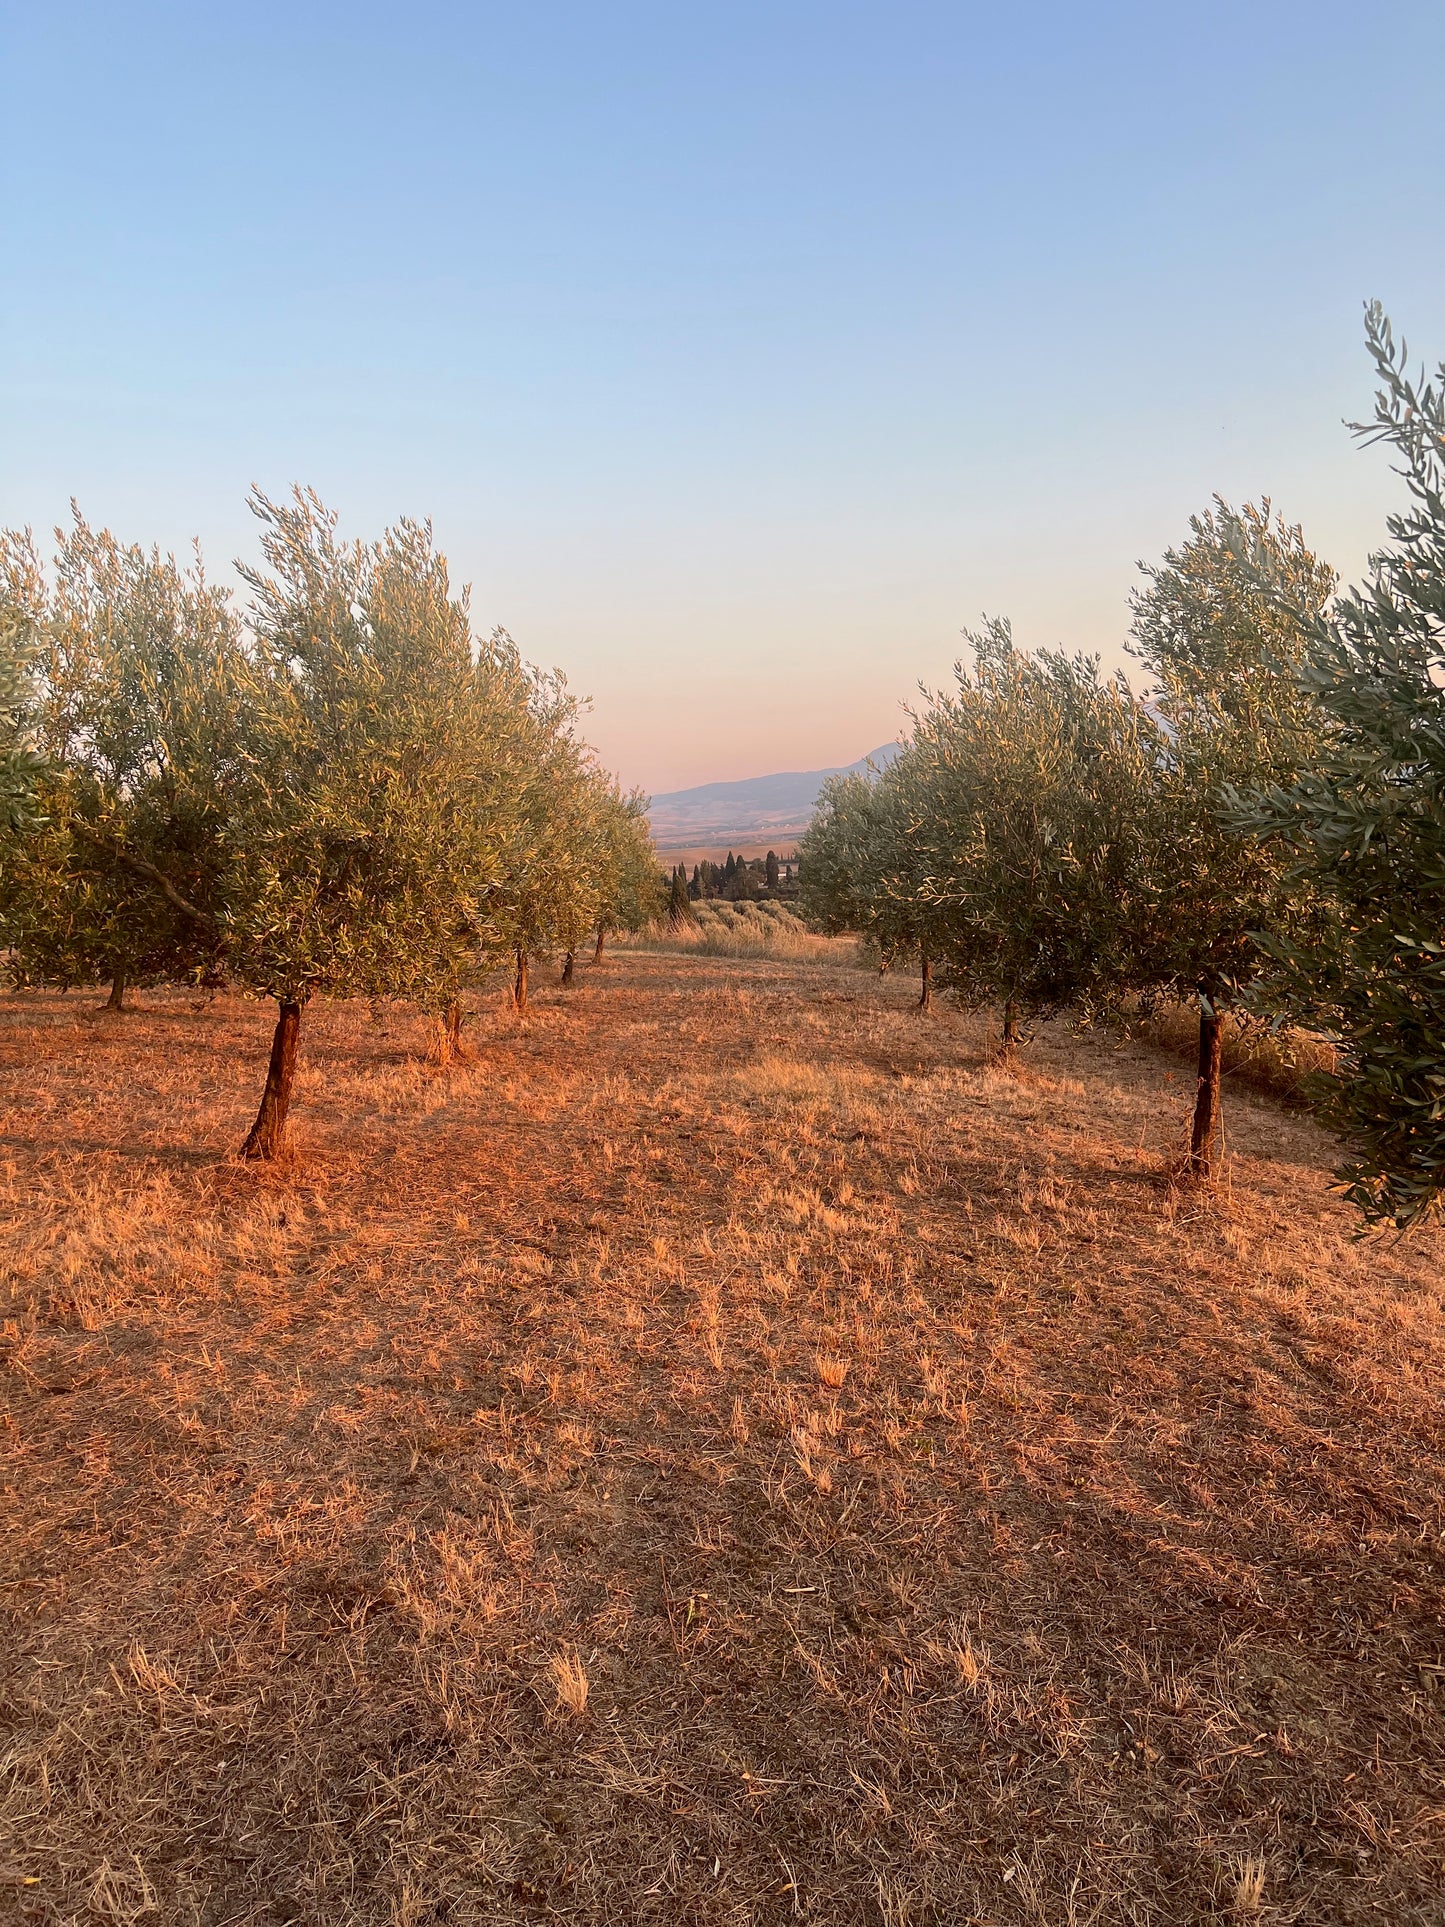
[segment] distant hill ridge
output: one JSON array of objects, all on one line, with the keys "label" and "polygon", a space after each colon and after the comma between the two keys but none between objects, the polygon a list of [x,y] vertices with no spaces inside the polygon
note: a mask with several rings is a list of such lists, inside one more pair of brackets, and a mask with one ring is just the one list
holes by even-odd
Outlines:
[{"label": "distant hill ridge", "polygon": [[796,837],[806,828],[824,780],[834,775],[865,771],[870,763],[883,768],[898,755],[900,745],[891,741],[850,765],[806,772],[785,772],[744,779],[706,784],[652,798],[650,819],[655,841],[662,847],[709,842],[727,838]]}]

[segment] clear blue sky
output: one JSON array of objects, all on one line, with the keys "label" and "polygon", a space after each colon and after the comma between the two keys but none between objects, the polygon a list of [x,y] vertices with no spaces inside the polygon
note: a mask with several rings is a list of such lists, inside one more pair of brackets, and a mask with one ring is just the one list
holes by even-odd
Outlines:
[{"label": "clear blue sky", "polygon": [[946,676],[961,625],[1005,612],[1021,639],[1119,651],[1135,560],[1156,555],[1216,489],[1238,499],[1268,491],[1338,567],[1357,572],[1395,492],[1383,455],[1355,450],[1339,422],[1370,405],[1359,305],[1378,294],[1420,354],[1445,356],[1445,253],[1441,241],[1445,10],[1438,0],[1048,4],[632,4],[55,4],[10,0],[0,24],[6,227],[0,520],[49,526],[71,495],[120,534],[176,546],[198,533],[216,569],[251,543],[244,490],[312,481],[359,534],[402,514],[430,515],[484,626],[499,622],[594,697],[593,736],[615,768],[652,788],[847,760],[893,735],[915,681]]}]

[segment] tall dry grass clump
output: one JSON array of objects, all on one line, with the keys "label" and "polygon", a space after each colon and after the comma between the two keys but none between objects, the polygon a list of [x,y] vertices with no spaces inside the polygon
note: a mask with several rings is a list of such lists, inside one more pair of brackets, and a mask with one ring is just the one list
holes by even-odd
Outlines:
[{"label": "tall dry grass clump", "polygon": [[[1311,1078],[1334,1071],[1337,1053],[1328,1041],[1291,1028],[1276,1030],[1233,1011],[1222,1014],[1222,1070],[1233,1083],[1251,1086],[1293,1104],[1307,1103]],[[1198,1051],[1198,1011],[1193,1005],[1165,1001],[1148,1009],[1136,1008],[1125,1016],[1124,1028],[1179,1058],[1195,1061]]]},{"label": "tall dry grass clump", "polygon": [[789,907],[775,902],[726,902],[706,900],[693,904],[693,921],[678,925],[656,922],[639,936],[624,940],[623,947],[663,954],[827,964],[843,968],[861,967],[863,959],[857,939],[850,937],[824,937],[809,928]]}]

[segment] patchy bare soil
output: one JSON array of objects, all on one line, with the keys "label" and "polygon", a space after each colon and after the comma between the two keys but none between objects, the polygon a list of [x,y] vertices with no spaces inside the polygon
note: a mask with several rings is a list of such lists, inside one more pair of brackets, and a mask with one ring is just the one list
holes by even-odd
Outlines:
[{"label": "patchy bare soil", "polygon": [[1332,1148],[1307,1121],[1247,1092],[1231,1101],[1229,1183],[1215,1199],[1175,1195],[1158,1175],[1182,1132],[1188,1073],[1150,1047],[1048,1030],[1015,1079],[989,1066],[982,1023],[910,1009],[910,986],[836,968],[632,954],[613,957],[519,1024],[485,1005],[468,1067],[429,1070],[419,1020],[345,1005],[310,1015],[295,1167],[263,1176],[230,1160],[259,1094],[270,1015],[240,1000],[150,996],[132,1017],[99,1017],[95,998],[0,997],[0,1286],[4,1293],[3,1582],[7,1776],[0,1813],[0,1918],[69,1923],[866,1923],[868,1927],[1211,1921],[1410,1924],[1445,1921],[1445,1430],[1442,1426],[1442,1241],[1360,1243],[1325,1187]]}]

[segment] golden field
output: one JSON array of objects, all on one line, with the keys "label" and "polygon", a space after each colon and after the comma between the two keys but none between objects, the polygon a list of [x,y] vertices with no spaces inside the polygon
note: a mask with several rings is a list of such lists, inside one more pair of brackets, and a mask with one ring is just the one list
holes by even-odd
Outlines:
[{"label": "golden field", "polygon": [[0,997],[0,1278],[4,1294],[4,1779],[0,1917],[58,1923],[687,1923],[928,1927],[1273,1921],[1424,1926],[1445,1920],[1445,1456],[1441,1237],[1362,1241],[1326,1186],[1335,1149],[1307,1119],[1253,1090],[1230,1092],[1228,1178],[1209,1196],[1168,1183],[1192,1092],[1189,1070],[1147,1041],[1046,1027],[1014,1076],[992,1064],[989,1028],[827,955],[731,955],[619,951],[519,1019],[479,997],[469,1064],[435,1070],[420,1017],[348,1003],[309,1012],[292,1164],[261,1173],[233,1159],[259,1093],[271,1018],[264,1005],[157,992],[117,1019],[93,995]]}]

